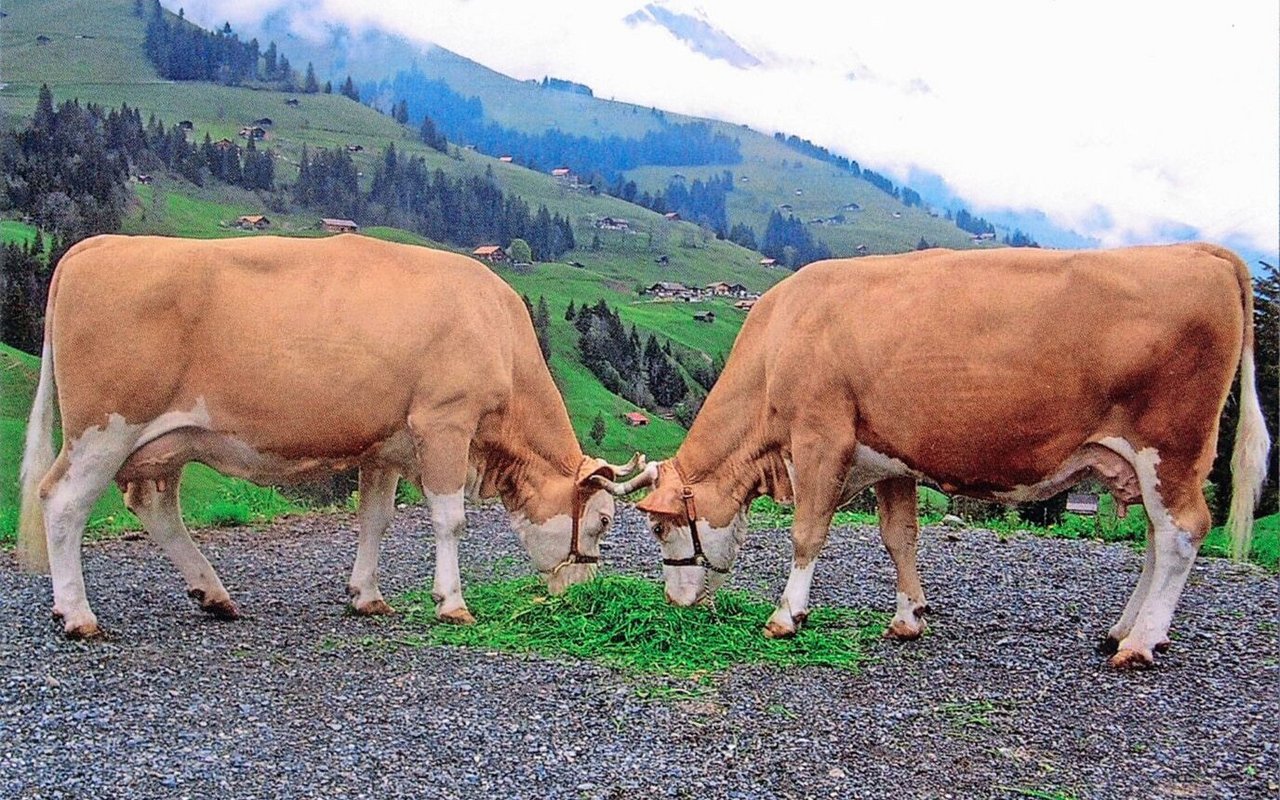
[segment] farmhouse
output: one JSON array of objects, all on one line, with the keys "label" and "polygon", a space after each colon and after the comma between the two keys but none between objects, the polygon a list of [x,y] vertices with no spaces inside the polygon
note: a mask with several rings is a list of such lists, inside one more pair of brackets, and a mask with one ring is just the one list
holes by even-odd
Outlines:
[{"label": "farmhouse", "polygon": [[179,128],[185,131],[192,131],[194,126],[192,120],[183,120],[178,123]]},{"label": "farmhouse", "polygon": [[299,100],[296,98],[289,98],[284,101],[287,106],[294,107],[299,107]]},{"label": "farmhouse", "polygon": [[240,129],[239,133],[239,137],[256,140],[263,140],[266,136],[266,132],[264,128],[256,126],[247,126]]},{"label": "farmhouse", "polygon": [[273,126],[273,120],[268,117],[264,117],[255,121],[254,124],[255,125],[263,128]]},{"label": "farmhouse", "polygon": [[213,146],[219,150],[226,150],[236,146],[234,142],[228,138],[224,137],[213,143]]},{"label": "farmhouse", "polygon": [[596,227],[603,230],[607,230],[630,231],[629,222],[625,219],[605,216],[596,222]]},{"label": "farmhouse", "polygon": [[664,214],[664,218],[669,221],[679,221],[681,218],[679,212],[669,212]]},{"label": "farmhouse", "polygon": [[513,156],[508,155],[504,155],[499,157],[499,161],[503,163],[513,163]]},{"label": "farmhouse", "polygon": [[776,267],[777,263],[776,259],[767,257],[762,259],[758,262],[761,266],[769,268]]},{"label": "farmhouse", "polygon": [[492,263],[498,263],[507,261],[507,255],[503,249],[497,245],[486,245],[475,248],[471,254],[474,258]]},{"label": "farmhouse", "polygon": [[748,311],[756,304],[756,299],[743,299],[745,300],[740,300],[734,304],[734,308],[742,310]]},{"label": "farmhouse", "polygon": [[678,296],[682,296],[689,293],[689,288],[678,282],[667,282],[663,281],[651,285],[644,290],[642,294],[660,298],[670,298]]},{"label": "farmhouse", "polygon": [[569,167],[559,167],[554,169],[550,172],[553,177],[567,180],[573,175]]},{"label": "farmhouse", "polygon": [[364,150],[363,146],[359,144],[352,143],[346,145],[346,150],[352,153],[361,152]]},{"label": "farmhouse", "polygon": [[326,231],[344,233],[353,233],[358,232],[359,226],[353,221],[345,219],[331,218],[322,218],[320,221],[321,228]]},{"label": "farmhouse", "polygon": [[708,293],[717,296],[730,296],[730,284],[726,282],[721,281],[709,284],[705,288]]},{"label": "farmhouse", "polygon": [[139,184],[148,185],[153,182],[153,177],[148,174],[138,174],[136,179]]},{"label": "farmhouse", "polygon": [[693,320],[706,323],[713,323],[715,320],[715,315],[714,311],[701,311],[693,314]]},{"label": "farmhouse", "polygon": [[627,425],[634,427],[644,426],[649,424],[649,418],[644,414],[640,412],[628,412],[622,415]]},{"label": "farmhouse", "polygon": [[261,230],[270,226],[271,222],[265,215],[243,215],[237,218],[237,226],[242,229],[250,229]]}]

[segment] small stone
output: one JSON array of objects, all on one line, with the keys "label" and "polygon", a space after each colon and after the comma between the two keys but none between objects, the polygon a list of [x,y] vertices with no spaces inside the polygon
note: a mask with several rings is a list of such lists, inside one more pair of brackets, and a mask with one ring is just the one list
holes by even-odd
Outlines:
[{"label": "small stone", "polygon": [[57,688],[61,685],[60,681],[53,676],[48,674],[45,679],[45,685],[50,688]]},{"label": "small stone", "polygon": [[828,777],[839,780],[846,778],[846,773],[841,767],[832,767],[828,772]]}]

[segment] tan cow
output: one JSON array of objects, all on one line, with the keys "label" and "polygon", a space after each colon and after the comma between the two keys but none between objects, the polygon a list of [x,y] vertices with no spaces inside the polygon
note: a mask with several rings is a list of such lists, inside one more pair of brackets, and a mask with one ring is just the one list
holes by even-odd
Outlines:
[{"label": "tan cow", "polygon": [[668,598],[681,606],[703,601],[719,586],[736,555],[751,500],[760,494],[795,503],[793,568],[766,635],[789,636],[806,616],[814,564],[837,505],[866,486],[876,486],[883,538],[898,572],[897,612],[886,635],[912,639],[922,632],[925,601],[915,563],[917,480],[930,480],[949,492],[1008,502],[1047,498],[1092,474],[1107,484],[1120,504],[1143,503],[1150,521],[1146,562],[1137,587],[1109,637],[1117,666],[1152,663],[1153,650],[1164,647],[1171,616],[1211,517],[1201,490],[1215,455],[1219,416],[1238,367],[1241,380],[1240,419],[1233,459],[1232,529],[1237,553],[1246,551],[1254,507],[1263,481],[1268,443],[1254,383],[1251,282],[1243,262],[1226,250],[1201,244],[1089,252],[1059,252],[1028,249],[958,252],[932,250],[899,256],[813,263],[766,293],[750,313],[722,374],[673,460],[654,463],[627,484],[606,483],[618,494],[656,483],[639,507],[650,514],[662,543]]},{"label": "tan cow", "polygon": [[[464,489],[502,500],[535,565],[554,592],[593,575],[600,539],[614,515],[613,498],[589,480],[593,476],[616,477],[622,469],[583,455],[541,354],[527,310],[518,296],[487,268],[464,256],[346,235],[316,241],[269,237],[216,241],[106,235],[79,243],[59,263],[50,288],[40,381],[29,425],[22,473],[23,493],[19,546],[30,566],[51,570],[55,611],[73,638],[100,632],[85,595],[80,549],[90,507],[114,479],[126,491],[126,503],[185,577],[191,595],[214,616],[234,618],[238,613],[225,587],[184,528],[177,499],[181,467],[188,461],[201,461],[226,474],[261,482],[287,482],[359,466],[359,542],[348,591],[357,613],[388,613],[377,583],[378,544],[391,519],[398,475],[419,483],[430,505],[437,555],[434,584],[439,618],[471,622],[461,591],[456,549],[465,525]],[[65,444],[55,462],[52,445],[55,376]]]}]

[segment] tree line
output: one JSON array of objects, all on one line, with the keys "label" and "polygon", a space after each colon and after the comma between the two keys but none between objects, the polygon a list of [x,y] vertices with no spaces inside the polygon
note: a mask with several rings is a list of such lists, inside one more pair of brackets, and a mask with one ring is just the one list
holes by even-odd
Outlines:
[{"label": "tree line", "polygon": [[527,241],[536,260],[551,261],[577,246],[569,219],[559,213],[553,214],[543,204],[534,213],[527,202],[517,195],[504,193],[498,186],[490,169],[482,176],[451,178],[440,169],[430,170],[423,156],[401,156],[391,142],[382,152],[367,192],[360,190],[358,170],[345,148],[323,149],[312,152],[304,146],[299,165],[299,176],[291,191],[295,202],[323,213],[408,229],[440,242],[469,247],[485,244],[509,245],[515,238]]},{"label": "tree line", "polygon": [[794,270],[814,261],[831,258],[831,252],[826,244],[814,239],[806,226],[792,214],[784,218],[779,211],[775,210],[771,214],[759,250],[767,256],[775,259],[780,264]]},{"label": "tree line", "polygon": [[492,156],[511,155],[514,161],[530,168],[544,171],[558,167],[569,167],[577,174],[592,178],[597,187],[613,183],[622,171],[645,165],[683,165],[732,164],[741,162],[740,142],[700,122],[670,124],[660,117],[661,127],[638,138],[614,136],[595,138],[574,135],[552,129],[533,135],[486,120],[482,101],[477,97],[463,97],[441,79],[431,79],[416,69],[397,73],[392,79],[365,85],[361,94],[369,98],[394,98],[382,101],[394,110],[403,107],[408,122],[430,117],[435,127],[452,141],[473,144],[479,151]]}]

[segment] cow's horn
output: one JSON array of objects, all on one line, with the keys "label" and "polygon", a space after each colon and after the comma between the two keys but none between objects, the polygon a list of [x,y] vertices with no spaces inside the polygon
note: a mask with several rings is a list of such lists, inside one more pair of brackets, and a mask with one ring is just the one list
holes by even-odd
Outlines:
[{"label": "cow's horn", "polygon": [[658,476],[658,469],[660,462],[649,462],[640,473],[625,483],[617,483],[598,475],[592,478],[595,482],[616,496],[624,496],[640,488],[653,485],[656,481]]},{"label": "cow's horn", "polygon": [[613,471],[615,478],[620,478],[630,474],[638,468],[643,469],[647,462],[645,455],[637,450],[633,455],[629,461],[622,465],[616,465],[608,464],[607,466]]}]

